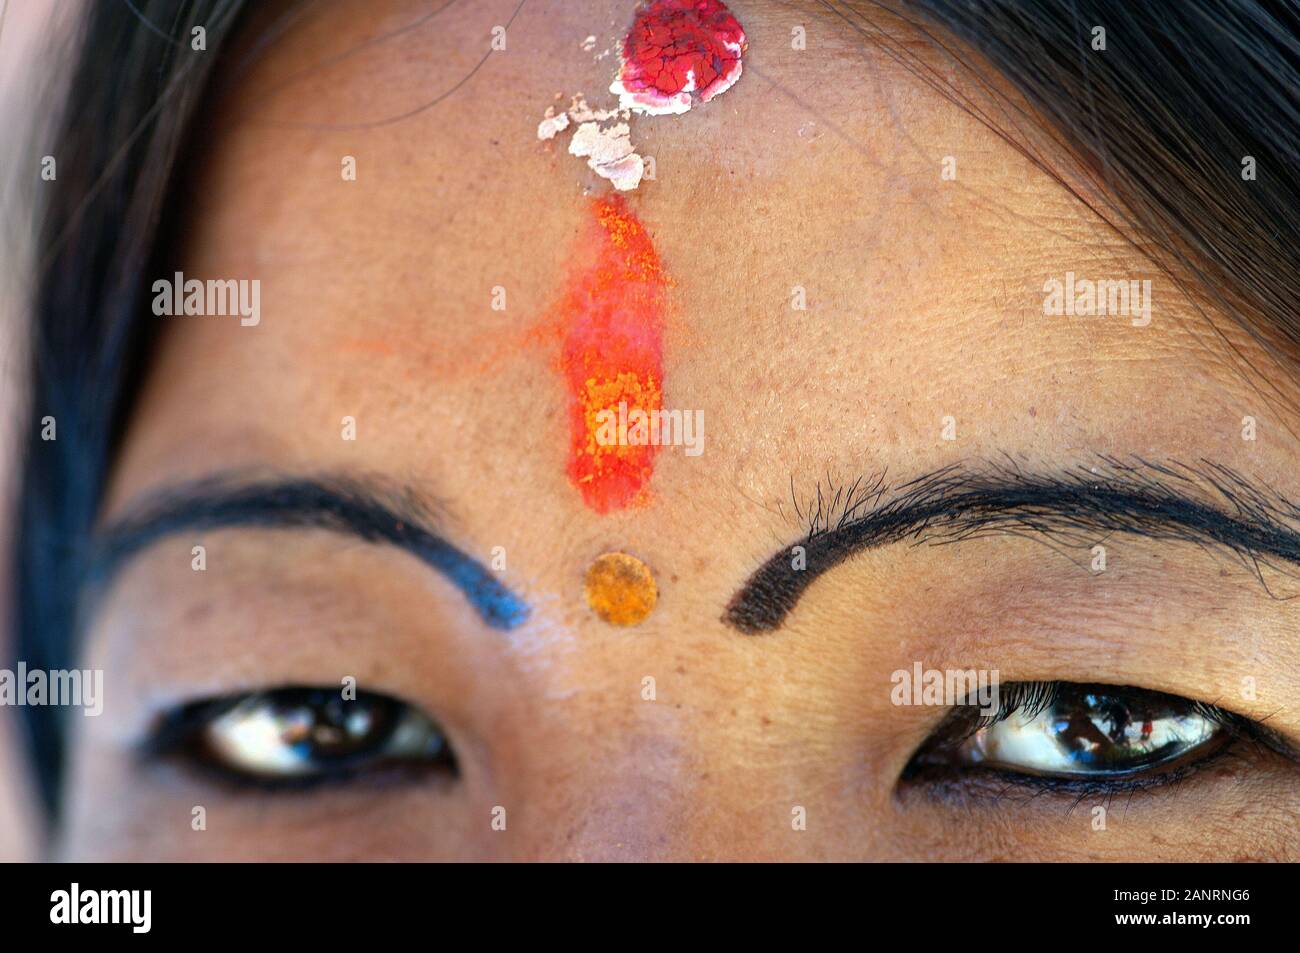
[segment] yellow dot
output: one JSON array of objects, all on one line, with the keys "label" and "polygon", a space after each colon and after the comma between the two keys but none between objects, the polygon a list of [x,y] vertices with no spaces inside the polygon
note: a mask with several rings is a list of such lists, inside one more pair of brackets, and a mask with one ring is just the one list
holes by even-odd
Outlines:
[{"label": "yellow dot", "polygon": [[645,619],[653,609],[657,600],[657,587],[652,573],[648,566],[636,557],[620,552],[600,554],[587,569],[584,586],[584,595],[588,605],[601,619],[613,625],[624,626],[636,625]]}]

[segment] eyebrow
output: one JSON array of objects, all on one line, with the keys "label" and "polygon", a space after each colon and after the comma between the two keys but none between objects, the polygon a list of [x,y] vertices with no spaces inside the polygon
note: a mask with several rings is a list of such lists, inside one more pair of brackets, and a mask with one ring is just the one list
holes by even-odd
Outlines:
[{"label": "eyebrow", "polygon": [[1093,461],[1047,476],[1024,471],[1013,459],[951,465],[892,487],[883,474],[837,489],[820,485],[811,502],[794,506],[809,527],[802,540],[773,554],[731,598],[722,620],[745,635],[778,630],[813,580],[861,551],[903,541],[949,543],[1004,534],[1026,535],[1076,546],[1094,545],[1113,532],[1168,542],[1189,542],[1228,550],[1263,581],[1262,566],[1275,567],[1275,558],[1300,565],[1300,509],[1271,488],[1253,483],[1225,466],[1202,460],[1193,465],[1099,456]]},{"label": "eyebrow", "polygon": [[233,474],[219,475],[171,487],[152,494],[99,534],[93,551],[88,582],[102,588],[130,559],[161,539],[184,533],[231,528],[286,529],[324,529],[373,543],[393,545],[412,554],[444,576],[460,590],[488,626],[509,631],[526,620],[530,610],[526,602],[499,581],[484,565],[450,543],[435,530],[434,507],[411,487],[395,487],[377,478],[324,477],[255,479]]}]

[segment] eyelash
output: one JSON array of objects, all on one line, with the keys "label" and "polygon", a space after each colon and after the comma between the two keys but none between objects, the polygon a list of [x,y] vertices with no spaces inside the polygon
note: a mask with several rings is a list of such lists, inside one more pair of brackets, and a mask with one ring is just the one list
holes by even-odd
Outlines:
[{"label": "eyelash", "polygon": [[[1248,761],[1245,745],[1253,746],[1257,753],[1268,751],[1292,761],[1300,760],[1281,737],[1256,721],[1202,702],[1165,695],[1180,702],[1228,733],[1224,744],[1203,756],[1126,778],[1081,779],[1038,776],[989,767],[917,764],[920,754],[938,747],[953,748],[973,737],[980,729],[1021,713],[1033,717],[1051,705],[1058,692],[1071,683],[1049,681],[1007,683],[1001,689],[997,715],[981,716],[973,706],[955,707],[942,724],[930,735],[906,767],[900,779],[900,788],[923,784],[931,794],[943,799],[1029,800],[1046,795],[1072,799],[1074,804],[1093,799],[1111,799],[1117,796],[1147,794],[1179,784],[1208,767],[1233,758]],[[1099,689],[1145,696],[1162,696],[1149,690],[1116,686],[1095,686]]]}]

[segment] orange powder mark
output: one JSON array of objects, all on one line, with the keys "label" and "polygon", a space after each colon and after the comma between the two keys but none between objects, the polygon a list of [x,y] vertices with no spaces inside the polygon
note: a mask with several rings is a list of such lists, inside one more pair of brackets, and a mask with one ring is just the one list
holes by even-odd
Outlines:
[{"label": "orange powder mark", "polygon": [[650,236],[620,195],[596,198],[591,205],[596,227],[594,256],[570,277],[557,312],[565,334],[559,363],[569,392],[570,448],[567,472],[586,504],[601,514],[646,502],[658,446],[647,442],[648,425],[637,428],[638,417],[663,409],[663,336],[666,290],[670,285]]},{"label": "orange powder mark", "polygon": [[597,557],[588,568],[584,584],[584,595],[588,605],[601,619],[612,625],[629,626],[638,624],[648,616],[657,603],[657,588],[652,572],[645,563],[633,556],[624,553],[610,552]]}]

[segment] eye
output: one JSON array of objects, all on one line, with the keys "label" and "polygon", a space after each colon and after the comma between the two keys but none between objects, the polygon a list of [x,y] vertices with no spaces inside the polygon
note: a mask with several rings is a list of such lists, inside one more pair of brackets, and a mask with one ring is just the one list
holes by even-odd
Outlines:
[{"label": "eye", "polygon": [[216,769],[234,778],[289,783],[342,778],[372,769],[400,765],[454,770],[454,760],[443,733],[423,712],[403,702],[381,694],[357,691],[355,698],[344,698],[340,688],[293,687],[197,702],[186,706],[165,717],[154,735],[153,753],[177,755]]},{"label": "eye", "polygon": [[919,775],[928,768],[975,769],[1031,778],[1108,782],[1154,778],[1207,758],[1227,746],[1241,731],[1246,720],[1210,705],[1167,694],[1124,687],[1039,682],[1004,685],[997,715],[982,717],[974,706],[960,706],[916,753],[904,777]]}]

